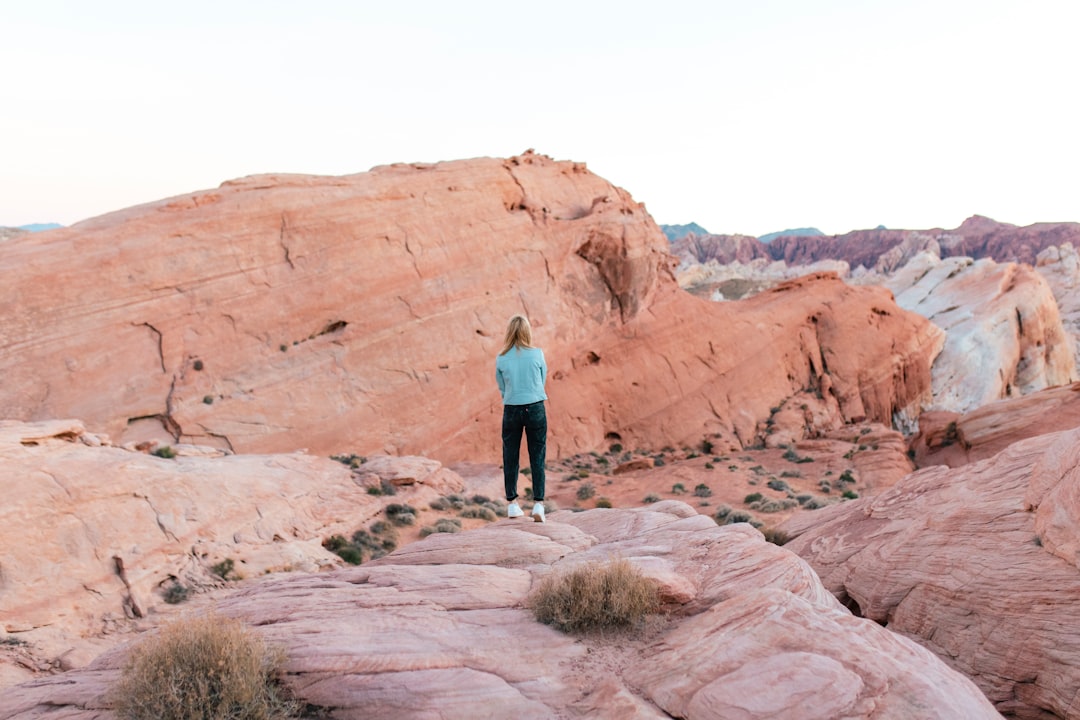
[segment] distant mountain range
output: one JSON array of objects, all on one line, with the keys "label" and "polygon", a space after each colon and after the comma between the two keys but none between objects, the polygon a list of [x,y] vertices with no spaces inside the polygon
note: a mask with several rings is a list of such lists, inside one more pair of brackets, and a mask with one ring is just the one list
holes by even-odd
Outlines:
[{"label": "distant mountain range", "polygon": [[37,232],[61,228],[65,226],[57,223],[33,223],[27,225],[19,226],[19,229],[31,232]]},{"label": "distant mountain range", "polygon": [[804,228],[790,229],[766,234],[758,237],[759,241],[766,244],[775,239],[782,237],[803,237],[822,236],[825,234],[818,229],[813,227],[806,227]]},{"label": "distant mountain range", "polygon": [[[660,227],[671,243],[692,234],[701,237],[711,235],[705,228],[694,222],[686,224],[661,224]],[[824,236],[823,232],[816,228],[807,227],[805,228],[790,229],[766,234],[756,238],[761,242],[766,244],[779,237],[803,237]]]},{"label": "distant mountain range", "polygon": [[690,234],[702,236],[711,234],[707,230],[694,222],[687,224],[677,224],[669,225],[661,224],[660,227],[671,243]]}]

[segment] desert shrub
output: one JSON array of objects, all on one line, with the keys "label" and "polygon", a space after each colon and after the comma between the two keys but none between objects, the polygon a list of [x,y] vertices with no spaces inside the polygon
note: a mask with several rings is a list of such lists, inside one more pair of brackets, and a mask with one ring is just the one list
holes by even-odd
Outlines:
[{"label": "desert shrub", "polygon": [[214,401],[213,396],[209,395],[205,395],[203,398],[203,403],[209,405],[213,404]]},{"label": "desert shrub", "polygon": [[151,453],[156,456],[167,459],[172,459],[176,457],[176,452],[174,448],[166,445],[157,448]]},{"label": "desert shrub", "polygon": [[775,479],[770,479],[767,483],[767,487],[774,490],[781,492],[791,489],[786,481],[773,478]]},{"label": "desert shrub", "polygon": [[191,589],[178,581],[174,581],[163,591],[163,598],[166,603],[171,604],[178,604],[187,600],[191,593]]},{"label": "desert shrub", "polygon": [[704,483],[700,483],[694,487],[694,495],[698,497],[710,497],[712,494],[712,492],[708,485]]},{"label": "desert shrub", "polygon": [[671,493],[678,495],[686,493],[686,489],[684,483],[676,483],[672,486]]},{"label": "desert shrub", "polygon": [[491,502],[490,498],[481,494],[477,494],[472,496],[470,500],[472,504],[479,505],[485,505]]},{"label": "desert shrub", "polygon": [[843,483],[854,483],[855,479],[850,469],[845,469],[838,478],[838,482]]},{"label": "desert shrub", "polygon": [[322,546],[326,549],[332,552],[335,552],[340,549],[347,546],[349,542],[344,536],[335,534],[326,539],[322,542]]},{"label": "desert shrub", "polygon": [[831,485],[828,480],[823,480],[819,482],[819,488],[822,492],[827,494],[831,492]]},{"label": "desert shrub", "polygon": [[576,496],[578,500],[586,500],[592,498],[595,494],[595,488],[591,481],[583,484],[577,489]]},{"label": "desert shrub", "polygon": [[581,478],[585,478],[589,477],[589,472],[586,470],[582,469],[577,471],[577,477]]},{"label": "desert shrub", "polygon": [[749,494],[744,497],[744,504],[749,504],[761,500],[764,496],[759,492],[755,492]]},{"label": "desert shrub", "polygon": [[415,524],[416,516],[416,510],[407,504],[390,503],[384,510],[387,517],[394,525],[402,526]]},{"label": "desert shrub", "polygon": [[344,561],[352,565],[360,565],[363,561],[363,554],[361,549],[354,545],[348,545],[335,551],[336,554]]},{"label": "desert shrub", "polygon": [[848,489],[842,493],[842,497],[846,499],[856,499],[859,497],[858,493],[852,490]]},{"label": "desert shrub", "polygon": [[349,454],[347,455],[331,455],[330,458],[331,459],[346,465],[352,468],[356,468],[366,462],[366,458],[362,456],[354,454]]},{"label": "desert shrub", "polygon": [[776,545],[781,546],[787,542],[789,538],[787,534],[781,530],[773,528],[764,528],[761,531],[767,541]]},{"label": "desert shrub", "polygon": [[739,466],[735,464],[730,464],[728,467],[729,471],[737,471],[739,468]]},{"label": "desert shrub", "polygon": [[609,448],[609,452],[617,454],[622,452],[623,446],[619,443],[613,443]]},{"label": "desert shrub", "polygon": [[109,696],[118,716],[126,720],[274,720],[296,717],[298,708],[285,699],[273,681],[273,676],[284,657],[280,650],[273,648],[238,621],[214,616],[205,616],[174,622],[135,646]]},{"label": "desert shrub", "polygon": [[708,470],[714,469],[714,466],[712,462],[707,462],[704,464],[704,468]]},{"label": "desert shrub", "polygon": [[643,498],[643,503],[650,504],[658,502],[663,499],[658,495],[653,493],[650,493]]},{"label": "desert shrub", "polygon": [[482,519],[489,522],[497,520],[497,514],[485,506],[468,506],[460,512],[459,517],[466,518]]},{"label": "desert shrub", "polygon": [[756,465],[750,468],[751,471],[758,475],[763,475],[769,473],[762,465]]},{"label": "desert shrub", "polygon": [[810,510],[818,509],[826,506],[828,504],[824,501],[816,498],[813,498],[803,503],[802,507],[805,509]]},{"label": "desert shrub", "polygon": [[750,523],[753,521],[753,516],[749,513],[742,511],[731,511],[724,519],[723,524]]},{"label": "desert shrub", "polygon": [[777,500],[775,499],[762,499],[749,504],[750,508],[756,511],[766,513],[771,513],[780,512],[789,509],[798,505],[797,501],[790,499]]},{"label": "desert shrub", "polygon": [[796,470],[785,470],[781,472],[781,478],[802,478],[802,473]]},{"label": "desert shrub", "polygon": [[612,508],[612,503],[608,498],[604,497],[596,498],[595,505],[596,508]]},{"label": "desert shrub", "polygon": [[233,575],[235,564],[231,558],[227,558],[211,567],[211,573],[226,581],[237,578],[229,576]]},{"label": "desert shrub", "polygon": [[717,524],[724,524],[724,522],[733,510],[730,506],[724,504],[719,507],[713,517]]},{"label": "desert shrub", "polygon": [[444,497],[439,497],[429,503],[429,507],[434,510],[441,511],[449,510],[451,506],[450,502]]},{"label": "desert shrub", "polygon": [[711,440],[707,439],[703,439],[701,446],[701,450],[702,454],[709,455],[713,453],[714,448],[714,444]]},{"label": "desert shrub", "polygon": [[654,467],[663,467],[666,463],[663,456],[655,456],[654,459]]},{"label": "desert shrub", "polygon": [[423,537],[436,533],[457,533],[461,531],[461,524],[459,520],[451,518],[441,518],[432,526],[426,526],[420,529],[420,535]]},{"label": "desert shrub", "polygon": [[551,573],[540,582],[537,591],[530,596],[529,605],[538,621],[551,625],[565,632],[574,632],[615,628],[633,627],[659,607],[658,587],[655,581],[642,575],[640,571],[626,560],[621,559],[607,562],[589,562],[567,571]]},{"label": "desert shrub", "polygon": [[813,496],[809,494],[798,494],[795,499],[800,505],[805,505],[805,503],[812,499]]}]

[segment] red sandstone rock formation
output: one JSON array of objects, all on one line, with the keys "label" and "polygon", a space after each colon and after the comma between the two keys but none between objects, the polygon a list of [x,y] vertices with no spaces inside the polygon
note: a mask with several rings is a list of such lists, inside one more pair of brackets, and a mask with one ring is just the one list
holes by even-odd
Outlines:
[{"label": "red sandstone rock formation", "polygon": [[[255,583],[219,601],[218,612],[244,621],[285,652],[284,680],[298,700],[333,710],[334,718],[499,717],[685,718],[695,720],[719,718],[817,720],[839,718],[998,717],[974,684],[912,641],[848,613],[824,588],[805,562],[784,549],[769,544],[746,523],[722,528],[683,503],[670,501],[642,510],[597,510],[553,515],[546,524],[507,520],[459,535],[437,534],[366,566],[315,575],[303,574]],[[537,622],[524,607],[530,590],[544,574],[622,556],[658,583],[669,614],[665,620],[612,641],[601,637],[572,638]],[[8,689],[0,703],[0,720],[62,717],[77,720],[108,717],[104,695],[125,661],[126,647],[102,656],[91,667]]]},{"label": "red sandstone rock formation", "polygon": [[910,441],[916,463],[921,467],[940,464],[956,467],[993,456],[1020,440],[1080,426],[1080,382],[1047,389],[1021,397],[1005,399],[985,405],[965,414],[950,412],[928,412],[919,417],[919,433]]},{"label": "red sandstone rock formation", "polygon": [[0,406],[7,417],[26,420],[73,417],[121,442],[155,435],[246,452],[291,451],[423,454],[447,461],[497,458],[500,403],[491,374],[508,316],[525,310],[548,357],[552,456],[591,449],[613,435],[647,446],[696,443],[711,433],[734,445],[750,442],[771,408],[809,388],[834,399],[837,421],[864,418],[890,422],[893,413],[924,400],[941,335],[928,323],[897,308],[886,292],[848,288],[832,275],[790,282],[745,304],[720,306],[695,299],[677,289],[666,239],[641,206],[579,163],[557,162],[531,152],[514,158],[384,167],[346,177],[258,176],[225,183],[220,188],[124,210],[64,229],[7,240],[0,264],[7,305],[0,317]]},{"label": "red sandstone rock formation", "polygon": [[671,251],[683,261],[703,264],[712,261],[722,264],[729,264],[733,262],[748,263],[757,258],[769,259],[767,247],[752,236],[738,235],[711,235],[699,236],[692,233],[671,243]]},{"label": "red sandstone rock formation", "polygon": [[[955,469],[938,466],[917,471],[879,495],[792,518],[784,527],[797,538],[785,545],[808,561],[832,592],[862,615],[917,640],[976,682],[1004,715],[1021,718],[1071,718],[1077,715],[1075,699],[1080,691],[1080,575],[1077,571],[1080,477],[1080,429],[1017,441],[998,455]],[[1035,395],[1008,403],[1029,403]]]}]

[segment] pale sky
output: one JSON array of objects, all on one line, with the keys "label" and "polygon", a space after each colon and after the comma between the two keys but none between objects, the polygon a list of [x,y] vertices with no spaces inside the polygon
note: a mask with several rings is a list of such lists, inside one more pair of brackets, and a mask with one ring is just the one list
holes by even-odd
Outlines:
[{"label": "pale sky", "polygon": [[513,155],[528,149],[580,162],[643,202],[658,223],[698,222],[712,232],[754,234],[812,225],[830,234],[883,225],[900,228],[954,227],[974,213],[1021,225],[1039,221],[1080,221],[1080,0],[724,0],[485,2],[480,1],[252,0],[122,1],[0,0],[0,226],[45,222],[71,223],[125,207],[216,186],[228,179],[264,172],[350,174],[386,163]]}]

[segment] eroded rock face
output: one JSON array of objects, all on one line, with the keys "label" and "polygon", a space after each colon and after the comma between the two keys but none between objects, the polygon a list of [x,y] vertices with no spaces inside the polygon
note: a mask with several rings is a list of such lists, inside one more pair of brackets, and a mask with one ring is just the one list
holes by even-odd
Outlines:
[{"label": "eroded rock face", "polygon": [[[643,510],[601,510],[553,514],[546,524],[510,520],[456,535],[434,535],[371,564],[352,569],[266,581],[235,593],[218,603],[218,612],[242,619],[286,650],[285,681],[301,701],[333,709],[334,718],[496,717],[687,718],[826,718],[999,717],[972,683],[913,642],[845,611],[801,559],[768,543],[746,524],[721,528],[683,503],[668,501]],[[537,580],[548,573],[622,556],[658,582],[670,615],[640,633],[610,638],[573,638],[536,622],[524,605]],[[61,716],[73,720],[110,717],[104,695],[125,659],[125,648],[104,655],[88,669],[10,689],[0,703],[0,718],[26,720]]]},{"label": "eroded rock face", "polygon": [[926,317],[947,333],[946,344],[932,366],[933,404],[925,409],[966,412],[996,400],[1073,382],[1077,377],[1072,341],[1063,327],[1054,295],[1046,281],[1029,266],[1012,263],[999,264],[990,259],[946,258],[923,252],[882,283],[894,292],[898,305]]},{"label": "eroded rock face", "polygon": [[1080,425],[1080,382],[1051,388],[1022,397],[1005,399],[982,406],[968,413],[940,412],[925,412],[919,419],[919,432],[911,441],[917,464],[922,467],[939,464],[955,467],[994,456],[1015,442],[1036,436],[1074,428]]},{"label": "eroded rock face", "polygon": [[1077,510],[1080,487],[1080,429],[1017,441],[996,456],[955,469],[939,466],[919,470],[878,495],[791,519],[784,528],[798,537],[785,545],[808,561],[833,593],[866,617],[882,623],[895,632],[914,638],[975,681],[1002,713],[1019,718],[1076,717],[1074,699],[1080,691],[1080,587]]},{"label": "eroded rock face", "polygon": [[[85,654],[84,638],[154,612],[165,604],[165,596],[175,583],[191,589],[224,584],[212,568],[228,560],[231,577],[256,577],[268,572],[292,570],[314,571],[344,564],[320,544],[334,533],[348,535],[380,514],[387,501],[410,502],[423,506],[440,495],[461,491],[465,486],[460,476],[425,458],[373,458],[356,473],[337,462],[304,454],[161,458],[108,445],[107,440],[87,434],[76,420],[26,424],[0,421],[0,461],[7,479],[0,511],[0,634],[11,633],[12,646],[33,649],[33,659],[21,664],[36,670],[64,664],[67,653]],[[389,499],[367,493],[384,480],[400,487],[399,496]]]},{"label": "eroded rock face", "polygon": [[56,231],[6,240],[0,273],[11,311],[0,314],[0,406],[7,417],[25,420],[76,417],[120,443],[154,437],[257,453],[307,449],[314,453],[415,454],[450,462],[498,459],[500,405],[491,370],[510,314],[528,312],[550,368],[550,455],[593,450],[611,436],[651,446],[696,443],[709,434],[725,434],[724,442],[745,443],[770,409],[800,390],[831,382],[841,416],[888,420],[892,412],[922,400],[940,338],[929,325],[901,311],[885,295],[844,289],[833,276],[796,281],[747,306],[720,308],[679,291],[666,239],[641,205],[579,163],[558,162],[530,152],[514,158],[387,166],[347,177],[258,176],[225,183],[222,187],[125,210]]}]

